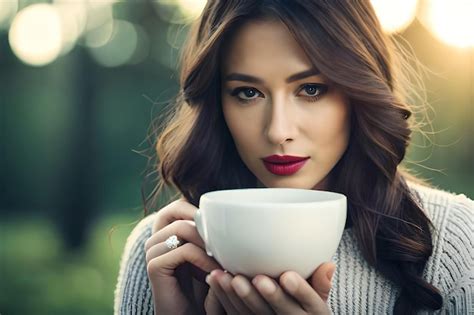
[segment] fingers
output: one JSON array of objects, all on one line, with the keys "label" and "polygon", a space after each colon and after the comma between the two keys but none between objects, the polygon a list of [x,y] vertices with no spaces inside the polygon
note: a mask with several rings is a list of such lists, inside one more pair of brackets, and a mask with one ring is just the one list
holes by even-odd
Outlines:
[{"label": "fingers", "polygon": [[152,231],[153,233],[160,230],[174,221],[179,220],[185,220],[194,221],[194,213],[196,212],[197,208],[183,199],[179,199],[169,204],[160,210],[159,210],[157,219],[154,224]]},{"label": "fingers", "polygon": [[[178,313],[178,309],[185,309],[190,305],[187,297],[184,295],[182,285],[179,278],[179,267],[190,265],[196,274],[207,273],[217,268],[221,268],[217,262],[206,254],[203,242],[196,229],[194,221],[194,214],[197,208],[193,206],[184,200],[177,200],[160,210],[156,217],[152,230],[152,235],[145,243],[144,248],[146,252],[147,272],[149,278],[154,299],[155,309],[159,313]],[[170,249],[165,242],[171,235],[176,235],[180,241],[186,243],[174,249]],[[203,306],[205,294],[200,294],[200,305]]]},{"label": "fingers", "polygon": [[174,222],[155,233],[145,242],[146,260],[147,264],[151,259],[160,256],[172,250],[168,247],[165,242],[168,237],[172,235],[176,235],[181,242],[190,242],[204,249],[204,244],[197,231],[195,227],[194,222],[188,221],[180,220]]},{"label": "fingers", "polygon": [[280,278],[280,282],[283,287],[301,306],[307,312],[311,314],[324,314],[328,313],[328,309],[325,302],[306,280],[302,278],[299,274],[293,271],[288,271],[283,274]]},{"label": "fingers", "polygon": [[[302,314],[302,309],[295,300],[285,293],[281,287],[272,279],[266,276],[262,275],[257,275],[252,281],[258,291],[262,296],[270,305],[274,311],[278,314],[286,314],[290,315],[295,314]],[[317,295],[316,293],[313,294]]]},{"label": "fingers", "polygon": [[148,264],[154,259],[171,251],[168,247],[165,242],[171,235],[176,235],[181,242],[181,243],[186,242],[192,243],[201,248],[205,248],[204,242],[198,233],[194,222],[193,217],[196,208],[182,199],[180,199],[161,209],[155,221],[154,227],[154,231],[149,239],[145,242],[146,262]]},{"label": "fingers", "polygon": [[[254,278],[251,284],[245,277],[238,275],[234,277],[219,270],[213,270],[207,279],[211,290],[228,314],[292,314],[330,314],[329,308],[323,300],[309,283],[295,272],[291,271],[284,273],[280,278],[280,284],[268,277],[263,275],[259,275]],[[334,270],[334,265],[329,268],[319,269],[319,273]]]},{"label": "fingers", "polygon": [[327,301],[332,284],[331,283],[332,277],[335,271],[336,267],[335,263],[322,263],[313,274],[310,279],[310,284],[319,295],[325,302]]},{"label": "fingers", "polygon": [[274,314],[272,309],[255,288],[246,278],[238,274],[231,282],[232,287],[237,294],[252,311],[257,314]]},{"label": "fingers", "polygon": [[193,243],[202,248],[206,247],[202,239],[199,235],[193,221],[185,220],[178,220],[162,228],[153,234],[145,243],[145,252],[153,246],[159,243],[163,242],[172,235],[177,235],[180,240],[185,240],[185,241]]},{"label": "fingers", "polygon": [[274,314],[272,309],[255,288],[246,278],[240,275],[233,277],[231,275],[220,270],[215,270],[208,276],[207,280],[210,286],[210,291],[213,291],[216,296],[229,314],[236,312],[239,314],[258,314],[267,315]]},{"label": "fingers", "polygon": [[212,270],[220,268],[217,262],[206,254],[201,248],[192,243],[187,243],[169,252],[154,258],[149,261],[147,265],[147,272],[150,277],[168,277],[172,276],[176,268],[183,263],[188,262],[205,271],[205,272],[209,272]]},{"label": "fingers", "polygon": [[232,288],[231,283],[233,277],[227,273],[220,270],[213,270],[206,280],[210,286],[210,288],[218,298],[221,303],[228,314],[253,314]]},{"label": "fingers", "polygon": [[168,248],[168,246],[163,242],[153,245],[153,246],[147,250],[146,251],[146,262],[147,264],[154,258],[162,255],[172,250]]},{"label": "fingers", "polygon": [[214,290],[210,289],[204,303],[206,312],[206,314],[211,315],[221,315],[225,314],[225,311],[216,295]]}]

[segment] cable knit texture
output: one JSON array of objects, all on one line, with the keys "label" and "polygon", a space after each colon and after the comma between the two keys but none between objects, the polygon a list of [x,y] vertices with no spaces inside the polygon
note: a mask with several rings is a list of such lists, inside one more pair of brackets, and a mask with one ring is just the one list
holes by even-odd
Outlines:
[{"label": "cable knit texture", "polygon": [[[410,186],[421,198],[423,207],[434,225],[433,238],[434,249],[424,271],[423,277],[440,290],[444,300],[443,309],[435,312],[421,312],[421,314],[474,314],[474,202],[463,195],[456,195],[440,190],[410,184]],[[384,277],[367,263],[362,256],[351,229],[346,229],[337,250],[332,259],[337,266],[332,282],[333,284],[328,300],[328,304],[333,314],[391,314],[399,291],[398,287]],[[151,235],[151,229],[156,213],[143,219],[134,229],[127,240],[121,261],[115,295],[114,314],[154,314],[151,289],[146,270],[144,243]]]}]

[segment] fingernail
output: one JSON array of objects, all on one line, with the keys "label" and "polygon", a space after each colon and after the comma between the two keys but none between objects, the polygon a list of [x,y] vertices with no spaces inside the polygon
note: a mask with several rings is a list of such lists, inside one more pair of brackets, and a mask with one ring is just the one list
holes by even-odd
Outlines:
[{"label": "fingernail", "polygon": [[211,275],[209,274],[208,274],[205,279],[205,281],[209,286],[210,284],[210,279]]},{"label": "fingernail", "polygon": [[260,289],[258,290],[262,291],[267,294],[271,294],[275,292],[276,291],[276,287],[273,282],[269,279],[265,277],[266,278],[261,278],[258,282],[257,280],[256,286]]},{"label": "fingernail", "polygon": [[285,287],[285,288],[291,292],[295,292],[297,288],[298,285],[296,279],[292,276],[286,276],[283,283]]},{"label": "fingernail", "polygon": [[226,273],[223,273],[219,279],[218,277],[218,281],[220,285],[224,288],[228,288],[230,285],[230,281],[232,280],[231,276]]},{"label": "fingernail", "polygon": [[231,283],[233,288],[240,297],[244,297],[248,295],[251,289],[248,283],[243,279],[239,277],[236,277]]}]

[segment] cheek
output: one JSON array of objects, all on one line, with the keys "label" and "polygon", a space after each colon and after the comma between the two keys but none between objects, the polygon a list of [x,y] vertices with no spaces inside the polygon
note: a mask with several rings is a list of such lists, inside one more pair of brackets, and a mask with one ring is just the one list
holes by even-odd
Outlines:
[{"label": "cheek", "polygon": [[229,106],[223,105],[223,110],[224,116],[227,126],[236,145],[239,150],[244,149],[248,147],[253,147],[254,143],[258,141],[258,126],[257,119],[256,115],[252,115],[249,110],[248,114],[246,112],[233,107],[235,105]]},{"label": "cheek", "polygon": [[317,145],[338,151],[345,148],[349,139],[350,127],[350,115],[349,106],[344,103],[337,103],[328,107],[324,113],[320,113],[312,117],[319,117],[312,120],[311,126],[313,126],[310,131],[313,139]]}]

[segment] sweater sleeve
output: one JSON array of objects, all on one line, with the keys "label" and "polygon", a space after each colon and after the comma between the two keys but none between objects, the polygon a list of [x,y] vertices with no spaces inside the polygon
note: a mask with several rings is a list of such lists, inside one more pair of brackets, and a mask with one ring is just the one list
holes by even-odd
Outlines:
[{"label": "sweater sleeve", "polygon": [[140,221],[132,231],[127,239],[121,259],[119,273],[114,295],[114,315],[120,315],[144,314],[153,315],[154,311],[152,293],[146,270],[146,260],[144,247],[146,241],[151,235],[151,230],[155,215],[151,214]]},{"label": "sweater sleeve", "polygon": [[442,288],[445,293],[442,314],[474,314],[474,202],[462,194],[455,197],[450,206],[450,211],[447,217],[446,228],[446,232],[444,235],[443,250],[441,260],[441,282]]}]

